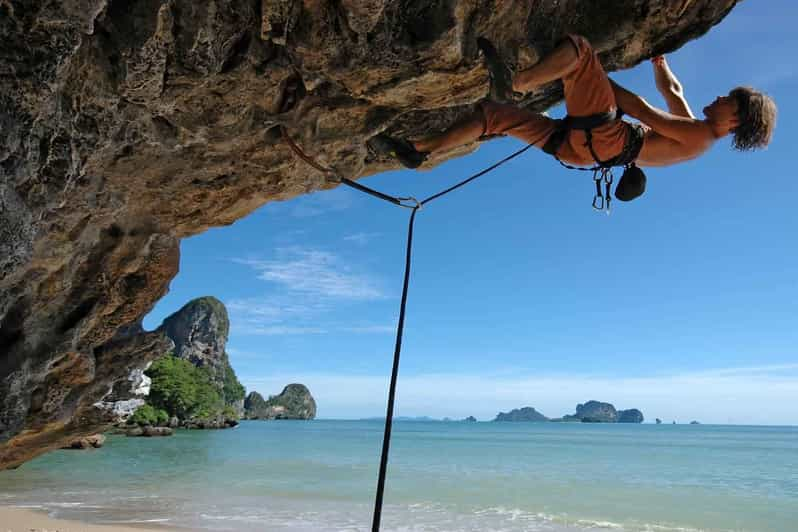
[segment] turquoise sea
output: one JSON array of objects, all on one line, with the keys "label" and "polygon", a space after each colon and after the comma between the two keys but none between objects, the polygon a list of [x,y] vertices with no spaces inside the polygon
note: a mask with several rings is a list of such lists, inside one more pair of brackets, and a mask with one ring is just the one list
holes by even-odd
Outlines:
[{"label": "turquoise sea", "polygon": [[[798,428],[729,426],[396,422],[383,511],[383,531],[577,531],[586,530],[675,531],[699,530],[798,531]],[[0,504],[40,508],[57,517],[105,523],[142,522],[194,529],[280,531],[369,530],[382,434],[380,421],[243,422],[236,430],[180,431],[171,438],[143,438],[109,437],[104,448],[93,451],[56,451],[13,470],[0,472]]]}]

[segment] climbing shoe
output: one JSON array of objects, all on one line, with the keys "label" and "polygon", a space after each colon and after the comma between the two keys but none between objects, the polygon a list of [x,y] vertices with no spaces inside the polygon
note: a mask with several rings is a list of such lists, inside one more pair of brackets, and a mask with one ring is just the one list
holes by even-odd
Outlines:
[{"label": "climbing shoe", "polygon": [[498,52],[492,43],[485,38],[479,37],[477,41],[478,48],[482,51],[486,67],[488,69],[490,80],[490,99],[498,103],[511,103],[513,100],[512,77],[513,73],[500,57]]},{"label": "climbing shoe", "polygon": [[383,134],[379,134],[368,141],[368,147],[375,155],[392,157],[398,160],[404,166],[410,169],[414,169],[421,165],[428,157],[428,153],[416,150],[412,143],[404,139],[393,138]]},{"label": "climbing shoe", "polygon": [[630,201],[640,196],[645,192],[647,179],[643,171],[634,164],[630,164],[625,170],[615,189],[615,197],[621,201]]}]

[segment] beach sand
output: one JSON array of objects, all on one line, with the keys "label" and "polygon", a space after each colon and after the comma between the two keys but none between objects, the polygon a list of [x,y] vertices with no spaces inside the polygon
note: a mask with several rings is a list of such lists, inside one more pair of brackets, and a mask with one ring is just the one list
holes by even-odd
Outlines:
[{"label": "beach sand", "polygon": [[152,527],[124,525],[97,525],[51,518],[43,513],[26,508],[0,507],[0,532],[144,532],[148,531],[167,532],[174,530],[163,527]]}]

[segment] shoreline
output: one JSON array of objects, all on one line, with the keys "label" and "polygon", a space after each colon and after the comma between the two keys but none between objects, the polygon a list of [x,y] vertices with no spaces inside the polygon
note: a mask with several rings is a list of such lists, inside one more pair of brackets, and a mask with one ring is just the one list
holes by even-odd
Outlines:
[{"label": "shoreline", "polygon": [[[132,523],[118,524],[91,524],[86,522],[49,517],[43,510],[10,506],[0,506],[0,532],[170,532],[178,529],[158,526],[146,523],[136,524]],[[189,529],[179,529],[185,531]]]}]

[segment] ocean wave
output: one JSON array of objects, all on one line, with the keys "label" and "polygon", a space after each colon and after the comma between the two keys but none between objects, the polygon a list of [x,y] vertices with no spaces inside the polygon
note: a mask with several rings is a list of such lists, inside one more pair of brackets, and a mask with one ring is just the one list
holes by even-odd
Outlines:
[{"label": "ocean wave", "polygon": [[541,512],[532,512],[516,508],[511,508],[500,506],[478,509],[472,513],[476,516],[497,517],[510,521],[523,522],[542,526],[541,530],[615,530],[631,532],[701,532],[701,529],[687,527],[671,526],[661,524],[632,522],[628,523],[619,523],[606,520],[596,520],[575,518],[566,514],[549,514]]},{"label": "ocean wave", "polygon": [[46,502],[42,504],[46,507],[63,508],[84,507],[88,507],[82,502]]},{"label": "ocean wave", "polygon": [[152,518],[148,519],[141,519],[119,520],[104,520],[103,523],[108,524],[121,524],[154,523],[158,523],[167,522],[171,521],[171,518]]}]

